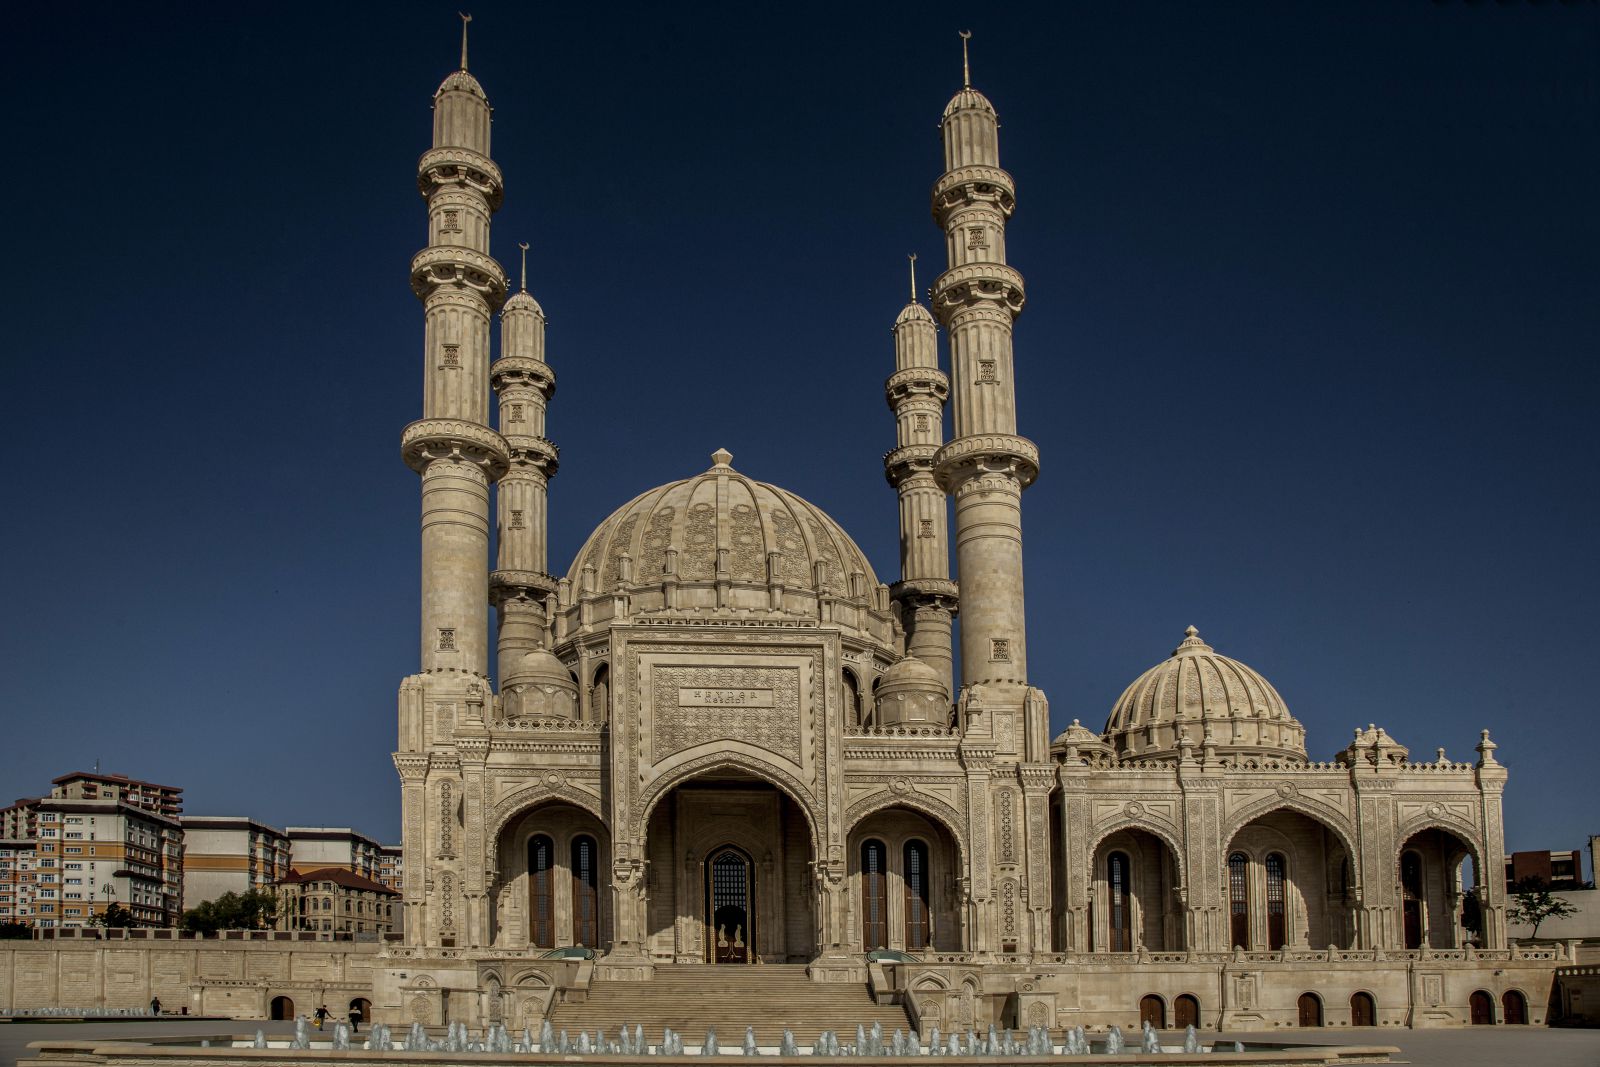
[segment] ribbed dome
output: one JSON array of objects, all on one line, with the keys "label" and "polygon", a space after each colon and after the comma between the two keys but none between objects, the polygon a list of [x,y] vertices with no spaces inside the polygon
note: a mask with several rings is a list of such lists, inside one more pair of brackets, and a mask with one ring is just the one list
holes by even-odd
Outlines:
[{"label": "ribbed dome", "polygon": [[995,110],[991,102],[980,92],[969,87],[957,92],[949,102],[941,118],[947,119],[958,111],[965,110],[977,110],[995,114]]},{"label": "ribbed dome", "polygon": [[897,318],[895,325],[897,326],[916,321],[921,321],[933,325],[934,321],[930,312],[918,302],[911,302],[903,309]]},{"label": "ribbed dome", "polygon": [[459,69],[447,76],[436,91],[435,96],[452,91],[465,91],[486,100],[486,93],[476,78],[465,69]]},{"label": "ribbed dome", "polygon": [[585,567],[594,567],[594,590],[610,591],[620,582],[629,586],[659,586],[668,566],[668,548],[675,550],[673,571],[681,582],[709,582],[719,577],[719,565],[732,584],[768,587],[769,554],[777,553],[774,577],[791,590],[818,588],[817,580],[836,597],[872,599],[879,583],[861,550],[834,520],[814,505],[777,487],[748,478],[731,468],[731,454],[720,450],[713,456],[714,465],[704,473],[645,492],[609,516],[588,539],[568,574],[575,588],[583,589]]},{"label": "ribbed dome", "polygon": [[1197,750],[1209,739],[1219,752],[1304,760],[1304,729],[1291,715],[1281,696],[1265,678],[1244,664],[1216,653],[1191,626],[1171,657],[1141,674],[1116,702],[1105,730],[1116,749],[1125,756],[1150,757],[1177,755],[1180,735],[1187,737]]}]

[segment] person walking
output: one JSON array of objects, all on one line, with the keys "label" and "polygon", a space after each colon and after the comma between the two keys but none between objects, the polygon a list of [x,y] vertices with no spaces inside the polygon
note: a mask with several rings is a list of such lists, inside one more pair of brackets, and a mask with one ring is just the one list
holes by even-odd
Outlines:
[{"label": "person walking", "polygon": [[330,1014],[325,1004],[317,1008],[314,1013],[314,1018],[316,1027],[319,1031],[323,1029],[325,1021],[329,1018]]},{"label": "person walking", "polygon": [[353,1003],[350,1008],[348,1014],[352,1030],[352,1033],[359,1033],[359,1026],[363,1016],[362,1010],[359,1003]]},{"label": "person walking", "polygon": [[152,1016],[159,1016],[161,1012],[161,1005],[158,998],[153,996],[150,1002],[150,1012]]}]

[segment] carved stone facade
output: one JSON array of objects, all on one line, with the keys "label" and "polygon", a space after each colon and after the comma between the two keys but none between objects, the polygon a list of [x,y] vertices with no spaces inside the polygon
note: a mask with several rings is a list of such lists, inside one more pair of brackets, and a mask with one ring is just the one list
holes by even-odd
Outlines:
[{"label": "carved stone facade", "polygon": [[[546,574],[547,489],[557,458],[543,431],[555,377],[545,363],[544,313],[525,290],[512,296],[486,249],[501,178],[488,153],[488,100],[463,64],[435,95],[435,141],[420,174],[433,234],[413,269],[427,324],[425,420],[406,430],[405,453],[424,483],[422,670],[401,685],[398,753],[405,826],[404,940],[379,978],[378,1010],[397,1022],[486,1019],[516,1000],[512,972],[549,950],[585,946],[599,957],[585,974],[646,980],[660,963],[807,963],[818,980],[867,979],[874,950],[910,953],[891,979],[919,1017],[953,1023],[1123,1021],[1148,981],[1201,1004],[1196,1023],[1276,1024],[1296,958],[1404,973],[1433,953],[1506,955],[1500,802],[1506,776],[1485,733],[1475,763],[1417,762],[1381,729],[1367,728],[1331,763],[1308,761],[1303,730],[1270,682],[1188,634],[1172,655],[1136,680],[1099,733],[1075,723],[1051,741],[1046,697],[1029,683],[1021,550],[1021,495],[1039,474],[1039,450],[1016,432],[1012,323],[1024,306],[1023,278],[1004,262],[1005,230],[1016,204],[1012,178],[999,167],[995,110],[969,85],[942,117],[946,170],[934,188],[933,214],[948,236],[949,267],[933,284],[932,314],[913,298],[895,324],[896,366],[886,389],[898,436],[885,468],[899,499],[902,580],[882,585],[856,543],[814,504],[738,472],[720,449],[707,470],[635,497],[597,527],[562,578]],[[497,607],[500,693],[491,687],[485,627]],[[492,493],[498,493],[498,562],[491,575],[487,535]],[[1438,997],[1444,1022],[1465,998],[1454,978]],[[502,315],[502,357],[490,365],[488,321]],[[940,370],[935,315],[949,337],[950,374]],[[1441,969],[1481,981],[1475,955]],[[487,425],[490,387],[500,392],[499,432]],[[962,619],[959,659],[951,645],[955,613]],[[947,399],[955,437],[942,434]]]}]

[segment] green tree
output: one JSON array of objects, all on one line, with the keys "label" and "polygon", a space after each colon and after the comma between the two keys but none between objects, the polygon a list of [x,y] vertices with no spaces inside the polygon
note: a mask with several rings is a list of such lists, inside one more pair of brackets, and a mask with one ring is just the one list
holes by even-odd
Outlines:
[{"label": "green tree", "polygon": [[12,940],[29,939],[32,935],[31,927],[27,924],[20,922],[8,920],[0,923],[0,940]]},{"label": "green tree", "polygon": [[199,933],[208,934],[227,929],[264,929],[271,925],[277,913],[277,898],[270,891],[251,890],[241,894],[230,891],[217,898],[202,903],[184,913],[181,922],[184,929]]},{"label": "green tree", "polygon": [[112,901],[104,911],[96,916],[91,920],[90,925],[107,928],[131,928],[138,925],[137,921],[131,911],[123,906],[118,902]]},{"label": "green tree", "polygon": [[1532,924],[1530,939],[1537,939],[1540,924],[1546,919],[1566,917],[1578,913],[1580,909],[1567,900],[1555,894],[1542,877],[1528,876],[1517,881],[1512,888],[1512,896],[1507,915],[1511,922]]}]

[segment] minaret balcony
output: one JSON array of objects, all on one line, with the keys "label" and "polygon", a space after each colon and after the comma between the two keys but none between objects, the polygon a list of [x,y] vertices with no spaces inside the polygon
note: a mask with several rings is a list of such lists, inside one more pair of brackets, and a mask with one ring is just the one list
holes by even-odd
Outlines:
[{"label": "minaret balcony", "polygon": [[982,165],[969,165],[946,172],[935,183],[932,193],[932,207],[934,216],[943,227],[944,216],[954,209],[976,203],[993,203],[1007,218],[1013,213],[1015,206],[1015,185],[1012,176],[1001,168]]},{"label": "minaret balcony", "polygon": [[547,400],[554,396],[556,377],[554,372],[544,361],[524,356],[506,356],[495,361],[490,370],[492,388],[497,394],[519,386],[535,389],[541,392]]},{"label": "minaret balcony", "polygon": [[502,173],[492,159],[468,148],[452,146],[432,148],[421,156],[418,166],[418,189],[425,198],[444,187],[463,184],[478,191],[488,203],[492,212],[501,206],[504,186]]},{"label": "minaret balcony", "polygon": [[885,381],[886,399],[892,410],[900,402],[910,397],[920,395],[932,396],[942,405],[949,397],[949,378],[942,371],[931,367],[913,367],[896,372]]},{"label": "minaret balcony", "polygon": [[1016,435],[1002,434],[980,434],[959,438],[944,445],[935,458],[935,474],[941,487],[948,493],[953,492],[962,484],[988,473],[1000,473],[1016,478],[1023,489],[1032,484],[1039,472],[1039,454],[1037,446],[1030,440]]},{"label": "minaret balcony", "polygon": [[509,466],[510,451],[505,439],[495,431],[479,423],[450,419],[422,419],[407,425],[402,436],[402,456],[407,465],[421,475],[434,460],[451,459],[469,463],[482,467],[492,483],[505,474]]},{"label": "minaret balcony", "polygon": [[491,308],[498,308],[505,298],[508,282],[504,269],[493,257],[469,248],[458,246],[430,246],[417,253],[411,264],[411,286],[418,299],[426,299],[436,288],[452,285],[476,291],[483,296]]},{"label": "minaret balcony", "polygon": [[924,604],[941,608],[954,615],[957,610],[959,595],[958,585],[954,580],[937,578],[908,578],[890,585],[890,598],[894,601],[912,605]]},{"label": "minaret balcony", "polygon": [[984,304],[997,304],[1006,308],[1013,317],[1021,312],[1025,303],[1024,280],[1018,271],[1003,263],[977,262],[953,268],[940,275],[933,286],[932,301],[935,310],[944,318],[963,308]]},{"label": "minaret balcony", "polygon": [[509,457],[513,470],[517,467],[534,467],[544,474],[546,478],[553,476],[559,468],[559,448],[546,438],[529,435],[506,435],[504,439],[509,451]]},{"label": "minaret balcony", "polygon": [[936,456],[940,446],[933,444],[913,444],[897,448],[885,454],[884,459],[885,474],[890,485],[897,488],[908,478],[917,473],[931,473],[934,469]]},{"label": "minaret balcony", "polygon": [[497,570],[490,573],[491,602],[497,605],[502,601],[523,598],[542,603],[547,596],[556,594],[558,587],[557,578],[543,572],[518,570]]}]

